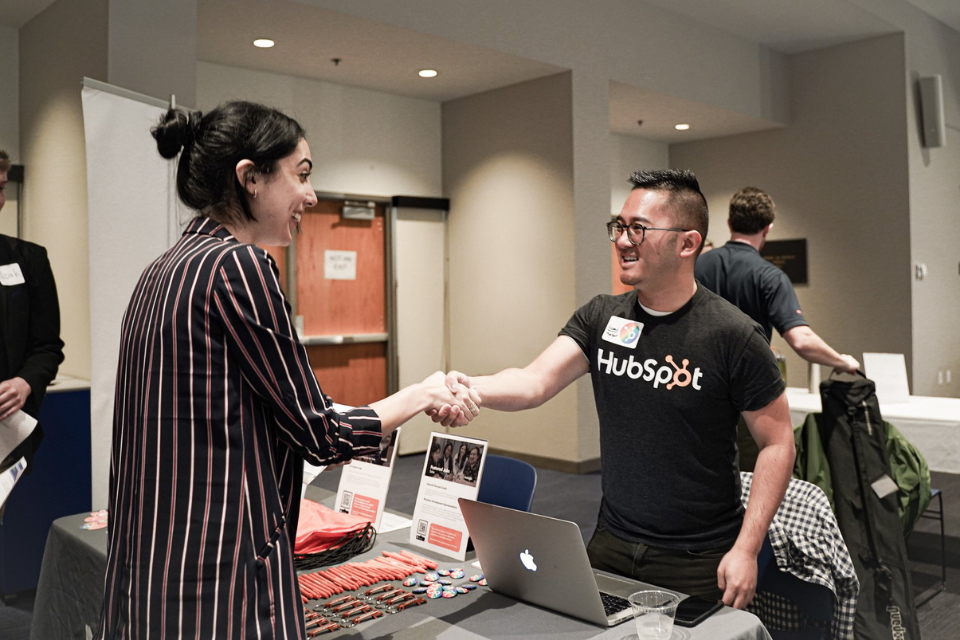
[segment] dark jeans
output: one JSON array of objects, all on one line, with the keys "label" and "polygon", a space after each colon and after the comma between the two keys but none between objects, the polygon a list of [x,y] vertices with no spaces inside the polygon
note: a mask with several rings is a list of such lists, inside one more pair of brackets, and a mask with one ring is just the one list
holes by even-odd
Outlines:
[{"label": "dark jeans", "polygon": [[733,545],[733,541],[721,548],[699,551],[689,551],[662,549],[622,540],[605,529],[603,525],[599,525],[587,547],[588,557],[593,568],[628,577],[689,595],[697,595],[710,599],[721,599],[723,594],[718,585],[717,570],[722,557]]}]

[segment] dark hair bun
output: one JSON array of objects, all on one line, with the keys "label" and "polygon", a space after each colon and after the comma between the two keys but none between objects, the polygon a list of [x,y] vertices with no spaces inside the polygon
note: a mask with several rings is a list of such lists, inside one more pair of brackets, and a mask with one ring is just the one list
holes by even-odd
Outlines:
[{"label": "dark hair bun", "polygon": [[178,109],[168,111],[161,118],[159,123],[150,130],[157,143],[158,151],[163,158],[170,159],[175,158],[182,149],[192,144],[196,136],[196,130],[200,120],[200,113],[195,114],[192,118],[188,113]]}]

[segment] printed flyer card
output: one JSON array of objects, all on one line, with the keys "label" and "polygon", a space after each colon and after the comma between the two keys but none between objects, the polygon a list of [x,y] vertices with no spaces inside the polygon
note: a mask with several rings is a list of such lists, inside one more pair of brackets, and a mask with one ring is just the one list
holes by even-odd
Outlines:
[{"label": "printed flyer card", "polygon": [[402,428],[397,428],[391,435],[385,436],[378,451],[370,455],[354,457],[350,464],[343,466],[334,509],[341,512],[359,516],[368,520],[379,533],[397,449],[396,445]]},{"label": "printed flyer card", "polygon": [[420,485],[411,528],[410,543],[461,560],[465,559],[468,534],[458,503],[460,497],[476,500],[486,457],[487,441],[434,432],[431,437]]}]

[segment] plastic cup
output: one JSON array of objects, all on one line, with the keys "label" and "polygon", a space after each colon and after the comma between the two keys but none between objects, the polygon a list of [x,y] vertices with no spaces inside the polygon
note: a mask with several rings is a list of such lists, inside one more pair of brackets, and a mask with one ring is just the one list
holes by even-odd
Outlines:
[{"label": "plastic cup", "polygon": [[680,600],[677,595],[659,590],[645,590],[630,595],[628,599],[632,607],[638,635],[640,639],[651,638],[667,639],[671,637],[676,611]]}]

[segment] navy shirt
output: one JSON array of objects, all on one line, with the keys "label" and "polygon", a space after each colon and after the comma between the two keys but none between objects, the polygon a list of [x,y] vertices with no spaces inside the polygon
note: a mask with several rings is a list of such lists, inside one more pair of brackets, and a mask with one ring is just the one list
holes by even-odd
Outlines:
[{"label": "navy shirt", "polygon": [[696,279],[707,288],[729,301],[761,325],[769,343],[773,327],[782,335],[792,327],[809,325],[803,316],[791,282],[784,272],[763,258],[753,246],[741,242],[729,241],[723,246],[701,255],[696,262]]}]

